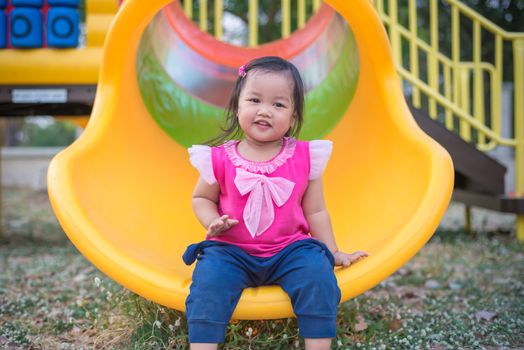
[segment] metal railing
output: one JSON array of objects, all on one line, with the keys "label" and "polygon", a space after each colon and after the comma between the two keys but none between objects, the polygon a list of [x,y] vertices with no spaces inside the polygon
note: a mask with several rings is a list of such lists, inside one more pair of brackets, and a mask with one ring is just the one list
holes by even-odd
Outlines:
[{"label": "metal railing", "polygon": [[[442,0],[451,7],[451,58],[439,51],[439,13],[438,0],[430,0],[429,43],[419,37],[418,30],[416,0],[408,0],[409,26],[405,26],[398,21],[398,0],[388,0],[388,10],[384,6],[384,0],[374,0],[378,12],[388,29],[394,57],[402,78],[413,84],[412,102],[417,107],[421,107],[421,93],[428,95],[428,112],[432,118],[437,118],[437,103],[445,110],[445,125],[453,131],[453,117],[460,118],[459,131],[463,139],[467,141],[474,141],[480,150],[489,150],[499,145],[516,147],[517,142],[516,138],[502,137],[501,132],[501,101],[503,62],[503,41],[512,41],[514,54],[513,64],[514,68],[515,110],[515,117],[522,112],[518,96],[522,96],[522,74],[518,73],[524,62],[523,50],[524,40],[524,33],[510,33],[505,31],[463,4],[455,0]],[[473,59],[469,61],[462,60],[460,50],[460,16],[471,19],[473,26]],[[482,61],[481,54],[484,42],[481,37],[481,30],[489,32],[494,39],[494,62]],[[423,80],[420,75],[419,52],[427,56],[427,79]],[[404,65],[401,49],[402,39],[409,45],[409,65]],[[489,121],[485,113],[486,105],[490,106]],[[477,140],[472,140],[472,129],[477,132]],[[488,89],[485,84],[485,77],[488,77]],[[489,103],[485,103],[487,97]]]},{"label": "metal railing", "polygon": [[[515,149],[515,197],[524,197],[524,32],[514,33],[508,32],[457,0],[429,0],[429,22],[426,41],[421,36],[417,0],[407,0],[407,18],[399,19],[399,0],[372,0],[388,32],[394,57],[400,77],[411,86],[411,101],[415,107],[426,109],[431,118],[440,120],[448,129],[457,133],[466,141],[475,144],[480,151],[489,151],[498,146],[507,146]],[[514,74],[504,80],[513,84],[513,109],[512,118],[513,132],[502,132],[502,91],[504,69],[511,66]],[[451,46],[450,54],[445,54],[440,46],[439,33],[445,33],[448,29],[438,27],[442,23],[450,24],[450,42]],[[524,215],[518,215],[517,220],[517,235],[524,240]],[[472,44],[472,58],[462,59],[461,44]],[[471,26],[471,43],[461,42],[461,32],[467,26]],[[493,48],[492,60],[487,59],[483,52],[491,44]],[[420,67],[421,55],[426,58],[425,75]],[[508,55],[504,48],[507,43],[511,45],[512,54]],[[407,53],[403,55],[402,48],[407,46]],[[442,16],[449,16],[446,21],[442,20]],[[406,57],[408,62],[404,63]]]},{"label": "metal railing", "polygon": [[[207,0],[192,1],[194,0],[182,0],[184,11],[187,17],[197,21],[201,30],[207,32],[209,31],[208,24],[208,11],[212,5],[214,14],[213,23],[213,34],[218,40],[223,40],[223,28],[224,6],[223,0],[213,0],[211,5]],[[253,47],[259,45],[259,34],[260,26],[258,18],[259,8],[259,0],[248,0],[248,46]],[[321,4],[321,0],[296,0],[296,7],[297,29],[304,26],[309,16],[317,11]],[[286,38],[292,33],[292,7],[291,0],[281,0],[281,38]],[[312,7],[312,11],[307,11],[308,7]],[[194,8],[199,13],[193,13]]]}]

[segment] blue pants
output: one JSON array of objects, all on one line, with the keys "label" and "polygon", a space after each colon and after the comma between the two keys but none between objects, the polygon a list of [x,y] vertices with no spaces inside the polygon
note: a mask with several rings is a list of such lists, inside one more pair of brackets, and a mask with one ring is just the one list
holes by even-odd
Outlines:
[{"label": "blue pants", "polygon": [[300,335],[305,338],[333,338],[336,334],[336,323],[337,309],[341,296],[334,273],[334,258],[326,245],[314,239],[306,239],[291,244],[273,256],[265,258],[252,256],[246,253],[240,248],[230,244],[211,241],[205,241],[189,246],[183,256],[184,262],[189,265],[198,260],[194,271],[189,295],[186,300],[186,314],[188,322],[190,343],[219,343],[224,341],[227,326],[244,288],[275,284],[280,286],[290,297],[294,312],[297,318]]}]

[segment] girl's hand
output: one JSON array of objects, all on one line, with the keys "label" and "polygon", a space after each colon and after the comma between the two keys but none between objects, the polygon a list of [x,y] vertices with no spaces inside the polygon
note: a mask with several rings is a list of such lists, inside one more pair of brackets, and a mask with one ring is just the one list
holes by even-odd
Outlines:
[{"label": "girl's hand", "polygon": [[229,215],[224,215],[212,221],[208,227],[207,236],[210,237],[216,236],[232,227],[232,226],[236,225],[240,221],[233,219],[229,219]]},{"label": "girl's hand", "polygon": [[351,265],[351,264],[364,257],[367,257],[368,255],[366,252],[362,251],[357,251],[353,253],[349,254],[339,251],[338,251],[333,254],[335,259],[335,266],[342,266],[347,267]]}]

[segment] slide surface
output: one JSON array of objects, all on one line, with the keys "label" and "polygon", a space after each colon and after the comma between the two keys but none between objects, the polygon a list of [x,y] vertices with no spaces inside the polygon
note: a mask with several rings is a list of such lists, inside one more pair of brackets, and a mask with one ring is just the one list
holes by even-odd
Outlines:
[{"label": "slide surface", "polygon": [[[186,147],[165,131],[151,115],[142,97],[137,74],[137,58],[143,33],[158,12],[168,4],[167,0],[127,0],[119,12],[107,38],[94,108],[86,130],[77,141],[54,158],[49,168],[48,185],[50,199],[58,219],[71,241],[96,267],[122,285],[150,300],[183,311],[193,268],[184,265],[180,256],[188,245],[204,239],[205,232],[191,210],[191,194],[198,177],[197,171],[190,165]],[[404,100],[384,29],[370,2],[366,0],[327,1],[348,23],[356,42],[359,66],[358,79],[349,104],[343,115],[323,137],[334,142],[334,151],[324,174],[325,196],[339,248],[344,251],[366,250],[371,256],[350,267],[335,270],[343,302],[375,286],[405,264],[432,236],[449,203],[453,187],[453,166],[449,154],[417,126]],[[277,285],[244,290],[233,317],[237,319],[266,319],[286,317],[293,315],[288,297]],[[239,62],[221,62],[235,69]]]}]

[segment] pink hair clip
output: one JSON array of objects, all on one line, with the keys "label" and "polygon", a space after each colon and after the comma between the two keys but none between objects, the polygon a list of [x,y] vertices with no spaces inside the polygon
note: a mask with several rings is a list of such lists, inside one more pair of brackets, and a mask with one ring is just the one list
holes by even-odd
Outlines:
[{"label": "pink hair clip", "polygon": [[245,77],[246,76],[245,65],[243,65],[239,67],[238,71],[238,75],[242,77]]}]

